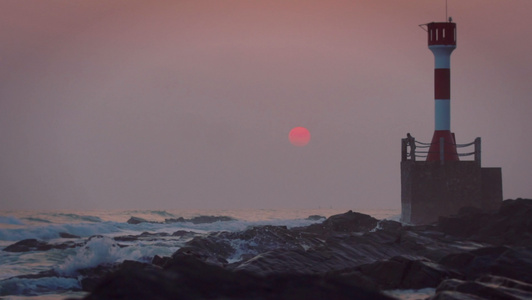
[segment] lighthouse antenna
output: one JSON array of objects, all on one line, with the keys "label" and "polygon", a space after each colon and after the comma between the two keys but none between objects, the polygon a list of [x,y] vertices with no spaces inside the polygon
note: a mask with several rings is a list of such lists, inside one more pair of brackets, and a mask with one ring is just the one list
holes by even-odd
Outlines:
[{"label": "lighthouse antenna", "polygon": [[448,21],[448,0],[445,0],[445,10],[446,14],[445,21]]}]

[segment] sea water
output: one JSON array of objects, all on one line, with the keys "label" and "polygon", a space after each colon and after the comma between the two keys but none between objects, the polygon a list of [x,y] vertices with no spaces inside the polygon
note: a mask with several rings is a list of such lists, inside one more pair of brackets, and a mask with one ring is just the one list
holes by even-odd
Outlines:
[{"label": "sea water", "polygon": [[[81,285],[76,278],[45,277],[39,278],[16,278],[15,276],[35,274],[51,270],[63,275],[75,275],[77,270],[96,266],[100,264],[121,262],[125,260],[134,260],[148,263],[155,255],[170,256],[187,242],[187,238],[169,236],[152,240],[134,240],[130,242],[115,241],[113,237],[130,235],[137,236],[144,232],[171,234],[179,230],[191,231],[200,234],[206,234],[217,231],[242,231],[252,226],[269,225],[283,225],[289,228],[309,225],[320,221],[306,219],[312,215],[328,216],[346,212],[347,209],[320,208],[316,209],[282,210],[268,209],[212,210],[135,210],[111,211],[104,210],[82,211],[0,211],[0,250],[18,241],[26,239],[37,239],[53,244],[69,241],[82,244],[83,246],[61,250],[35,251],[16,253],[0,251],[0,298],[17,299],[62,299],[70,297],[82,297],[86,294],[80,291]],[[197,216],[229,216],[235,220],[202,224],[194,224],[190,222],[164,223],[165,219],[184,217],[189,219]],[[371,215],[378,219],[399,219],[399,209],[356,210]],[[154,222],[152,223],[128,224],[127,221],[133,216]],[[72,239],[61,238],[60,233],[66,233],[80,237]]]}]

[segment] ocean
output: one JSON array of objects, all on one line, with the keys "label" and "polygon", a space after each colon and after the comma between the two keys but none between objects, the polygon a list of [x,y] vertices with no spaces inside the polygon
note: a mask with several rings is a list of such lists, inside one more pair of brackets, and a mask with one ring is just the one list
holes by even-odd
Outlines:
[{"label": "ocean", "polygon": [[[63,299],[69,297],[82,297],[87,294],[82,291],[77,271],[85,268],[94,267],[100,264],[120,262],[126,260],[150,262],[154,256],[170,256],[190,239],[182,236],[171,236],[175,232],[181,230],[194,232],[200,235],[218,231],[241,231],[253,226],[268,225],[283,225],[290,228],[309,225],[324,220],[308,220],[309,216],[316,215],[327,217],[348,211],[345,209],[320,208],[316,209],[283,210],[266,209],[216,210],[131,210],[115,211],[103,210],[81,211],[67,210],[43,211],[0,211],[0,299]],[[79,246],[63,249],[53,249],[46,251],[10,252],[2,251],[6,247],[24,239],[38,239],[50,244],[72,243]],[[164,223],[165,219],[176,219],[181,217],[189,220],[199,216],[228,216],[234,220],[195,224],[191,222]],[[401,212],[397,209],[356,210],[379,219],[387,219],[398,220]],[[116,237],[137,236],[145,232],[154,233],[169,233],[152,239],[115,240]],[[416,291],[396,291],[394,295],[402,299],[416,299]],[[66,277],[48,276],[32,276],[16,277],[23,275],[30,275],[52,270]],[[132,216],[150,221],[132,225],[127,222]],[[246,253],[238,252],[229,260],[238,261]],[[422,295],[432,291],[421,291]],[[65,239],[65,234],[73,235]]]}]

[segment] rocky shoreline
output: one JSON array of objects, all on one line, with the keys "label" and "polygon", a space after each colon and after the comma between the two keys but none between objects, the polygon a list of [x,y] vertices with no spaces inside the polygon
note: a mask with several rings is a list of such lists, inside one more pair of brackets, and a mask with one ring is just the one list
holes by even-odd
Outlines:
[{"label": "rocky shoreline", "polygon": [[[435,288],[435,294],[429,299],[532,299],[532,200],[528,199],[505,200],[498,211],[489,213],[465,207],[457,216],[439,218],[437,223],[421,226],[407,226],[395,221],[374,219],[370,216],[350,211],[346,213],[329,217],[321,223],[292,229],[282,226],[257,226],[240,232],[218,232],[200,236],[190,232],[182,231],[172,234],[186,236],[190,240],[170,257],[155,256],[151,263],[128,261],[113,265],[101,265],[96,268],[80,270],[79,275],[83,290],[91,292],[85,299],[306,299],[395,299],[381,291],[387,290]],[[138,236],[116,237],[116,242],[138,239],[164,239],[160,234],[144,233]],[[42,276],[52,276],[49,271]],[[32,241],[36,248],[39,242]]]}]

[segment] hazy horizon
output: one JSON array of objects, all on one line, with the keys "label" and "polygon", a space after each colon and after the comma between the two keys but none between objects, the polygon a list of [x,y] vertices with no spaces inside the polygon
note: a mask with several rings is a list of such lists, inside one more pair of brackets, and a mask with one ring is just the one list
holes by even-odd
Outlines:
[{"label": "hazy horizon", "polygon": [[[417,140],[430,142],[434,128],[433,56],[427,47],[427,35],[417,25],[445,19],[445,1],[342,0],[248,1],[242,0],[116,1],[27,1],[5,0],[0,5],[0,209],[128,209],[341,208],[400,208],[400,141],[409,131]],[[482,137],[482,167],[502,167],[504,199],[532,198],[531,128],[532,96],[532,22],[527,13],[532,10],[532,1],[448,0],[448,13],[457,24],[457,48],[451,57],[451,128],[460,144]],[[289,142],[288,132],[299,125],[308,129],[312,137],[309,144],[298,148]]]}]

